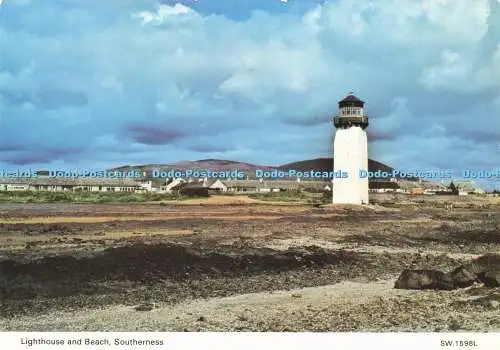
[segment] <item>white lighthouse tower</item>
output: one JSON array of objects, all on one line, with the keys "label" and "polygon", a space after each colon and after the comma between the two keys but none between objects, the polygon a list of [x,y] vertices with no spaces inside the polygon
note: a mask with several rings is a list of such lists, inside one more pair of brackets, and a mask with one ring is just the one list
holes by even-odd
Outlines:
[{"label": "white lighthouse tower", "polygon": [[365,130],[368,126],[368,118],[364,113],[364,102],[359,99],[351,93],[339,102],[339,114],[334,119],[334,124],[336,128],[334,143],[334,171],[336,174],[340,171],[347,173],[347,177],[334,178],[332,194],[334,204],[368,204],[368,178],[364,178],[360,177],[360,171],[368,171],[368,148],[367,135]]}]

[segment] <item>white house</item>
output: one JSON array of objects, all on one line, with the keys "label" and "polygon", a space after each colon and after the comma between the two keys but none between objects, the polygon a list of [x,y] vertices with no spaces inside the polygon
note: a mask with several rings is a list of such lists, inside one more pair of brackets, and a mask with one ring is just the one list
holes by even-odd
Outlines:
[{"label": "white house", "polygon": [[226,192],[228,191],[228,187],[224,182],[219,179],[218,179],[209,184],[208,183],[208,188],[214,190],[216,190],[222,192]]},{"label": "white house", "polygon": [[171,179],[166,181],[166,184],[160,187],[160,192],[166,193],[170,193],[187,181],[182,178],[174,178],[176,179]]}]

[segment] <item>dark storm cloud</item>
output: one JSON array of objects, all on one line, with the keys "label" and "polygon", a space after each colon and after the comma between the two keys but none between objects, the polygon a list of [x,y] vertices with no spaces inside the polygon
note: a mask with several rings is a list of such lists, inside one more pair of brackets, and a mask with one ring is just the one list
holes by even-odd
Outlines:
[{"label": "dark storm cloud", "polygon": [[32,97],[27,93],[22,91],[0,91],[0,96],[7,104],[16,105],[22,105],[23,103],[30,102],[32,101]]},{"label": "dark storm cloud", "polygon": [[329,116],[315,116],[317,117],[313,117],[305,118],[304,117],[298,118],[289,118],[285,119],[285,122],[290,125],[304,126],[305,127],[320,125],[324,124],[328,124],[328,123],[333,125],[332,122],[333,117]]},{"label": "dark storm cloud", "polygon": [[382,132],[373,131],[369,131],[367,132],[368,140],[371,141],[392,141],[396,139],[397,134],[386,133]]},{"label": "dark storm cloud", "polygon": [[219,152],[225,152],[233,148],[229,147],[228,147],[213,145],[192,145],[194,146],[189,146],[188,149],[193,151],[202,153]]},{"label": "dark storm cloud", "polygon": [[172,129],[162,128],[157,128],[145,126],[134,126],[127,129],[131,134],[134,141],[142,144],[149,145],[165,145],[170,144],[174,142],[187,136],[188,135],[184,132]]},{"label": "dark storm cloud", "polygon": [[82,150],[73,148],[72,149],[64,148],[50,148],[44,149],[43,147],[38,149],[30,151],[25,151],[8,153],[4,153],[0,154],[0,161],[7,164],[21,166],[35,164],[51,163],[52,161],[61,159],[72,160],[82,152]]},{"label": "dark storm cloud", "polygon": [[493,144],[500,145],[500,133],[498,130],[486,131],[481,131],[470,131],[462,132],[461,135],[462,139],[468,140],[476,144]]},{"label": "dark storm cloud", "polygon": [[0,141],[0,152],[4,152],[21,151],[25,150],[28,146],[20,144],[12,143],[7,143],[4,141]]}]

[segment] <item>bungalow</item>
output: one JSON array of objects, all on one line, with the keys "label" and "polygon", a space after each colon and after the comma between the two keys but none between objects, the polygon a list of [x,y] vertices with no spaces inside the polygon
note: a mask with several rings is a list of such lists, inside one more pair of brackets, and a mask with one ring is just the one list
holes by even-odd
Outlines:
[{"label": "bungalow", "polygon": [[425,181],[423,181],[420,183],[424,190],[424,194],[427,195],[434,195],[442,193],[448,191],[448,187],[441,183],[436,183]]},{"label": "bungalow", "polygon": [[216,179],[216,180],[209,182],[207,185],[210,190],[212,190],[220,192],[227,192],[229,187],[222,181],[220,179]]},{"label": "bungalow", "polygon": [[300,186],[300,190],[301,189],[308,192],[318,192],[331,191],[332,187],[330,182],[320,181],[299,181]]},{"label": "bungalow", "polygon": [[161,193],[171,193],[174,191],[178,190],[182,184],[186,183],[187,181],[182,178],[175,178],[170,179],[166,179],[165,184],[161,185],[160,184],[159,191]]},{"label": "bungalow", "polygon": [[229,180],[223,181],[217,180],[208,187],[215,189],[216,188],[224,192],[276,192],[297,190],[312,191],[316,191],[321,192],[327,190],[331,190],[331,187],[329,183],[318,181],[309,181],[277,180],[273,180],[265,181],[262,179],[257,180]]},{"label": "bungalow", "polygon": [[76,178],[72,179],[66,178],[52,178],[38,177],[36,178],[0,178],[0,190],[6,191],[17,190],[46,191],[79,191],[106,192],[110,191],[115,192],[138,192],[147,190],[149,186],[148,182],[145,184],[129,179],[103,178]]},{"label": "bungalow", "polygon": [[398,184],[396,182],[392,181],[369,181],[369,192],[385,193],[386,192],[395,192],[400,188]]},{"label": "bungalow", "polygon": [[410,194],[424,194],[424,189],[422,185],[418,182],[414,181],[401,180],[403,181],[398,181],[397,183],[399,187],[399,191],[395,191]]},{"label": "bungalow", "polygon": [[262,181],[258,180],[225,180],[227,181],[223,181],[223,183],[226,187],[227,188],[227,192],[258,192],[259,190],[262,186]]},{"label": "bungalow", "polygon": [[479,195],[483,195],[487,192],[486,191],[480,188],[474,188],[473,193]]},{"label": "bungalow", "polygon": [[472,181],[453,181],[454,184],[458,191],[458,194],[463,196],[467,195],[475,193],[474,192],[474,187]]},{"label": "bungalow", "polygon": [[270,180],[272,181],[266,181],[262,183],[261,193],[262,192],[275,192],[288,191],[299,190],[303,188],[302,182],[298,181],[275,180]]}]

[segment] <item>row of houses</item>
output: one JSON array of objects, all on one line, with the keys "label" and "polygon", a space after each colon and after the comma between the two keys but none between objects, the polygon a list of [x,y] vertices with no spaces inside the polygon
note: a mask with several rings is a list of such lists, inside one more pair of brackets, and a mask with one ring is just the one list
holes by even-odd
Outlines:
[{"label": "row of houses", "polygon": [[218,179],[214,180],[205,179],[195,180],[191,180],[176,179],[159,188],[159,192],[172,192],[189,187],[193,188],[197,187],[202,188],[206,188],[214,192],[229,193],[245,192],[249,193],[264,192],[275,192],[299,190],[303,190],[311,192],[319,192],[330,191],[332,187],[331,182],[315,181],[295,181],[277,180],[265,181],[262,179],[236,179],[222,180]]},{"label": "row of houses", "polygon": [[[189,180],[178,179],[160,188],[160,192],[171,192],[179,190],[183,188],[206,188],[213,191],[230,193],[239,192],[275,192],[295,190],[301,190],[311,192],[320,192],[331,191],[333,186],[332,182],[318,181],[299,181],[286,180],[282,181],[274,180],[271,181],[255,180]],[[483,190],[474,187],[471,181],[456,181],[449,184],[418,181],[393,180],[391,181],[369,181],[369,192],[384,193],[390,192],[397,193],[403,193],[413,195],[459,195],[484,194]]]},{"label": "row of houses", "polygon": [[410,181],[400,180],[398,181],[373,181],[369,183],[370,188],[370,192],[388,192],[405,193],[413,195],[460,195],[483,194],[486,192],[479,188],[474,187],[472,181],[453,181],[448,184],[440,183],[436,183],[425,181]]},{"label": "row of houses", "polygon": [[219,192],[274,192],[296,190],[305,190],[319,192],[331,190],[331,183],[315,181],[274,181],[252,180],[214,180],[202,179],[198,180],[192,179],[171,179],[158,184],[150,180],[144,181],[129,179],[103,178],[59,178],[38,177],[34,178],[0,178],[0,191],[11,191],[15,190],[24,191],[63,191],[118,192],[148,192],[171,193],[177,191],[182,188],[193,187],[199,187],[206,188]]},{"label": "row of houses", "polygon": [[[213,192],[230,193],[241,193],[274,192],[300,190],[311,192],[319,192],[332,191],[332,181],[269,180],[257,179],[230,179],[226,180],[216,179],[168,179],[161,182],[145,181],[130,179],[102,178],[60,178],[38,177],[36,178],[0,178],[0,191],[24,190],[41,191],[80,191],[103,192],[147,192],[172,193],[188,188],[205,188]],[[423,181],[369,181],[369,192],[389,192],[413,194],[417,195],[450,194],[468,195],[485,193],[482,190],[475,188],[471,182],[463,181],[457,181],[453,183],[454,191],[450,189],[451,184],[435,183]]]},{"label": "row of houses", "polygon": [[152,189],[149,182],[138,182],[131,179],[121,179],[105,178],[101,179],[93,178],[76,178],[72,179],[64,178],[50,178],[38,177],[36,178],[0,178],[0,190],[5,191],[11,191],[15,190],[26,191],[67,191],[74,192],[79,191],[102,192],[140,192],[149,191]]}]

